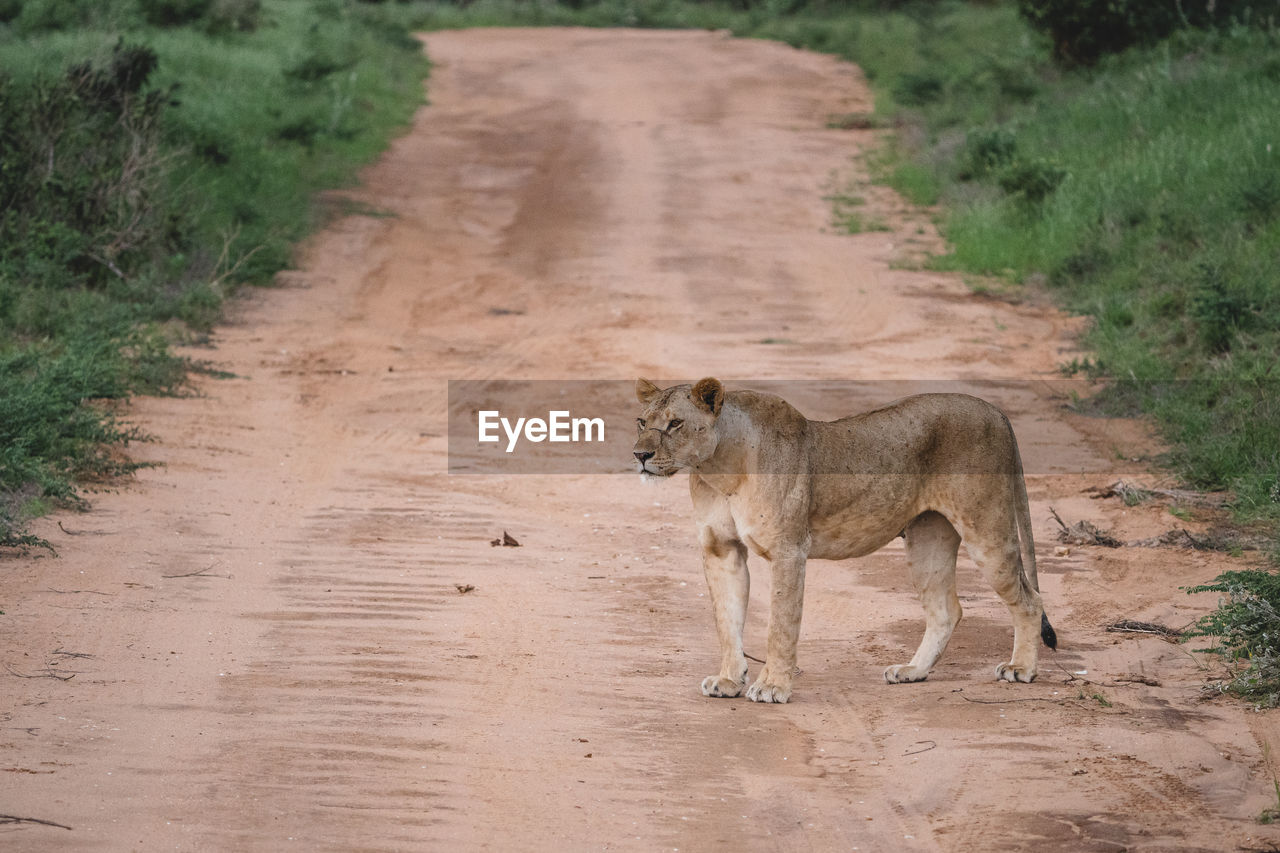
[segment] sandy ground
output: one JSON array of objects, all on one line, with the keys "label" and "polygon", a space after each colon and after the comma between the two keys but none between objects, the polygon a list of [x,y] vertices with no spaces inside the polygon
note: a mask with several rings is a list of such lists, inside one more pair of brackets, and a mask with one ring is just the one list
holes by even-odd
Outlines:
[{"label": "sandy ground", "polygon": [[[278,289],[248,295],[202,356],[235,378],[199,380],[199,397],[137,400],[128,416],[156,438],[132,450],[157,466],[93,500],[91,512],[46,518],[38,528],[61,556],[4,557],[0,577],[0,813],[59,824],[0,823],[0,846],[8,850],[1267,850],[1280,836],[1254,820],[1274,800],[1268,743],[1277,743],[1275,718],[1206,694],[1203,658],[1158,637],[1106,632],[1117,618],[1185,625],[1214,602],[1178,590],[1248,561],[1180,550],[1056,548],[1048,507],[1137,537],[1177,524],[1163,506],[1133,508],[1081,494],[1108,481],[1140,430],[1066,416],[1052,381],[1079,325],[1043,304],[985,300],[953,277],[911,269],[936,239],[932,226],[866,183],[854,155],[875,143],[875,134],[827,129],[829,115],[869,108],[868,90],[854,67],[778,45],[700,33],[493,30],[430,35],[431,103],[351,196],[374,215],[348,215],[316,238]],[[461,476],[446,473],[445,381],[466,378],[675,378],[707,374],[740,379],[1019,379],[1006,404],[1024,441],[1044,594],[1062,642],[1032,686],[995,683],[991,671],[1011,646],[1008,615],[962,554],[959,586],[967,617],[927,683],[887,686],[880,670],[911,655],[923,625],[897,543],[862,561],[811,563],[795,699],[783,707],[703,698],[697,684],[719,661],[683,479],[650,490],[629,475]],[[893,230],[850,236],[832,228],[828,194],[853,187]],[[769,577],[756,560],[747,652],[762,653]],[[505,528],[523,547],[490,547]]]}]

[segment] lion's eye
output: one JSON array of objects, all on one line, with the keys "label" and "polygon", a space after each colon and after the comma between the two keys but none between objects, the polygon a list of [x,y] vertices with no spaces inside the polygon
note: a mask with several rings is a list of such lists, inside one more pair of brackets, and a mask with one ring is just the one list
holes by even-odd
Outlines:
[{"label": "lion's eye", "polygon": [[645,427],[645,423],[644,419],[637,419],[636,424],[639,431],[644,431]]},{"label": "lion's eye", "polygon": [[667,428],[668,431],[673,431],[680,428],[684,422],[679,419],[673,419],[669,424]]}]

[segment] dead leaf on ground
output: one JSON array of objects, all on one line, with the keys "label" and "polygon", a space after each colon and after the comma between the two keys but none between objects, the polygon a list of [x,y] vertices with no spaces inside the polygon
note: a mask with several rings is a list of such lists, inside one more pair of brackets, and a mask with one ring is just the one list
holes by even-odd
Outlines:
[{"label": "dead leaf on ground", "polygon": [[497,538],[490,541],[491,546],[498,547],[498,546],[511,547],[520,547],[521,543],[504,530],[501,538]]},{"label": "dead leaf on ground", "polygon": [[465,594],[471,592],[475,589],[475,586],[471,584],[454,584],[460,594]]}]

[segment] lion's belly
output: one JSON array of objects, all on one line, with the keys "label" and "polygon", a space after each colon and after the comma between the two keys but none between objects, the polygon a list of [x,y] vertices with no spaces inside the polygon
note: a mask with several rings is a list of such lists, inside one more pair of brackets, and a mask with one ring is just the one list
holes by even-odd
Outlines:
[{"label": "lion's belly", "polygon": [[863,557],[882,547],[903,531],[919,511],[914,502],[902,502],[895,506],[884,506],[878,511],[869,511],[864,507],[853,507],[809,520],[809,556],[818,560],[846,560],[851,557]]},{"label": "lion's belly", "polygon": [[875,551],[899,535],[915,516],[929,506],[914,476],[883,475],[879,476],[838,477],[820,478],[816,483],[814,504],[809,522],[811,541],[808,556],[819,559],[843,559],[864,556]]},{"label": "lion's belly", "polygon": [[809,558],[837,560],[864,556],[877,550],[889,542],[901,532],[904,525],[882,520],[869,524],[850,517],[842,524],[821,525],[811,529],[811,542],[808,554]]}]

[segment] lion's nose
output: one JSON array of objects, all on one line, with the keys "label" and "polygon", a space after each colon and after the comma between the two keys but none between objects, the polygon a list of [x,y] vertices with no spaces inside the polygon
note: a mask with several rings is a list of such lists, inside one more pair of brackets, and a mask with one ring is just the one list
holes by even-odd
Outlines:
[{"label": "lion's nose", "polygon": [[637,450],[632,452],[638,462],[643,463],[654,456],[654,452],[646,450]]}]

